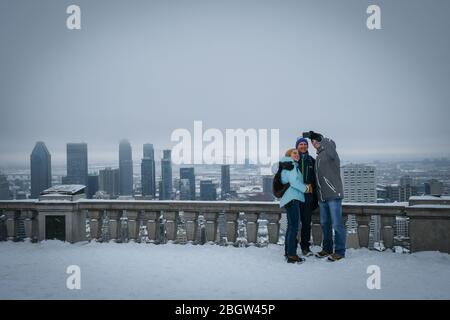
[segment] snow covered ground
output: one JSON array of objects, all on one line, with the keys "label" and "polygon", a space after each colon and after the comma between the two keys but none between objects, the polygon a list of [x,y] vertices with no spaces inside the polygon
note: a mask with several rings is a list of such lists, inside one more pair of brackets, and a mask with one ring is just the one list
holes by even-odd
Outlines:
[{"label": "snow covered ground", "polygon": [[[349,250],[346,259],[333,263],[311,257],[303,264],[288,264],[283,260],[283,246],[274,245],[264,248],[249,247],[245,248],[223,247],[215,245],[179,245],[173,244],[159,245],[130,243],[126,244],[86,243],[69,244],[57,241],[46,241],[39,244],[0,242],[0,299],[193,299],[418,299],[450,299],[450,255],[437,252],[427,252],[408,254],[370,251],[366,249]],[[70,265],[78,265],[81,269],[81,290],[69,290],[66,286],[66,268]],[[366,283],[368,276],[367,267],[371,265],[378,265],[381,270],[381,289],[368,290]]]}]

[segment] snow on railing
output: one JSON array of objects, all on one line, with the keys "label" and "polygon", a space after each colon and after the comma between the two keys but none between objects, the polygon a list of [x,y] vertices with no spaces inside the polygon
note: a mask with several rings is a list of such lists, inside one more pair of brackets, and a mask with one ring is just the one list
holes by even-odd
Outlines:
[{"label": "snow on railing", "polygon": [[[20,240],[37,241],[54,238],[72,242],[80,241],[166,243],[168,241],[175,243],[213,243],[239,246],[275,244],[280,243],[280,231],[285,223],[283,211],[276,202],[190,201],[116,200],[93,200],[82,199],[75,201],[0,201],[0,240],[16,241]],[[347,230],[347,246],[355,248],[366,247],[382,250],[387,248],[392,249],[399,245],[413,251],[426,250],[437,250],[449,252],[450,248],[448,233],[450,229],[450,205],[417,205],[411,206],[407,203],[383,204],[343,203],[343,215]],[[322,232],[320,224],[319,213],[315,212],[312,218],[312,243],[319,246],[322,241]],[[24,234],[20,236],[19,225],[24,225]]]}]

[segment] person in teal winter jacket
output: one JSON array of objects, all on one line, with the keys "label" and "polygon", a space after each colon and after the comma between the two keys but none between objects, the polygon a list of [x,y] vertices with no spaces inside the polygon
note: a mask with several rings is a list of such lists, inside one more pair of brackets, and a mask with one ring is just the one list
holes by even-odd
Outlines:
[{"label": "person in teal winter jacket", "polygon": [[292,170],[283,169],[281,173],[281,182],[285,184],[289,183],[289,187],[280,199],[280,207],[284,207],[286,209],[288,222],[285,239],[285,247],[287,259],[287,262],[292,263],[299,262],[303,262],[304,258],[299,257],[297,254],[297,247],[298,245],[297,236],[300,218],[300,203],[305,201],[304,193],[307,191],[307,187],[303,182],[303,177],[301,172],[298,167],[299,155],[297,149],[289,149],[286,153],[286,155],[279,161],[283,163],[292,163],[293,167]]}]

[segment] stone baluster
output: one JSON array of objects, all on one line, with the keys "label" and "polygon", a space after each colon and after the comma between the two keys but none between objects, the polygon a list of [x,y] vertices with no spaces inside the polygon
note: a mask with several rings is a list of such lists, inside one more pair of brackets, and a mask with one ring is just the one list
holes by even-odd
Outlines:
[{"label": "stone baluster", "polygon": [[128,235],[129,241],[134,242],[139,241],[138,237],[139,233],[139,225],[138,220],[139,212],[136,210],[126,210],[126,214],[128,219]]},{"label": "stone baluster", "polygon": [[161,214],[160,211],[149,211],[145,210],[143,213],[143,221],[147,228],[148,237],[151,243],[152,242],[159,241],[160,239],[160,222],[159,218]]},{"label": "stone baluster", "polygon": [[256,244],[257,242],[257,238],[259,223],[257,222],[259,217],[259,213],[251,212],[249,213],[245,213],[245,216],[247,220],[247,227],[246,225],[247,231],[247,239],[248,243],[251,243]]},{"label": "stone baluster", "polygon": [[120,223],[120,219],[122,215],[122,210],[111,209],[113,210],[108,210],[109,222],[109,241],[112,242],[116,242],[117,240],[120,236],[120,229],[121,225]]},{"label": "stone baluster", "polygon": [[36,212],[38,211],[30,210],[25,210],[27,211],[23,211],[24,217],[24,222],[25,234],[26,236],[25,241],[34,241],[38,238],[36,233],[38,229],[38,223],[36,218],[38,213]]},{"label": "stone baluster", "polygon": [[6,217],[7,239],[8,241],[12,241],[16,240],[17,226],[18,222],[17,221],[21,213],[15,210],[6,210],[5,213]]},{"label": "stone baluster", "polygon": [[217,226],[218,214],[219,213],[213,212],[204,212],[203,215],[206,221],[206,227],[205,225],[206,231],[206,239],[208,242],[212,242],[216,241]]},{"label": "stone baluster", "polygon": [[346,248],[351,248],[356,249],[360,247],[359,242],[358,233],[353,229],[348,229],[347,223],[348,224],[349,219],[355,220],[355,216],[353,215],[349,215],[345,213],[343,213],[343,222],[345,227],[346,233]]},{"label": "stone baluster", "polygon": [[312,216],[312,229],[311,227],[313,239],[313,244],[316,246],[321,246],[322,244],[323,237],[322,228],[320,222],[320,215],[315,213]]},{"label": "stone baluster", "polygon": [[102,234],[102,224],[103,210],[95,209],[89,209],[88,212],[88,216],[90,220],[90,233],[91,241],[97,241],[101,240]]},{"label": "stone baluster", "polygon": [[0,241],[5,241],[7,236],[6,225],[6,216],[3,211],[3,210],[0,209]]},{"label": "stone baluster", "polygon": [[177,211],[165,211],[164,213],[164,217],[166,220],[165,224],[166,228],[166,229],[167,240],[173,241],[175,240],[177,236],[177,232],[178,222],[177,223],[179,212]]},{"label": "stone baluster", "polygon": [[394,244],[394,229],[395,217],[391,216],[381,216],[381,231],[380,229],[381,237],[382,239],[385,247],[389,249],[392,249]]},{"label": "stone baluster", "polygon": [[188,242],[192,242],[196,240],[196,237],[198,229],[198,221],[199,213],[197,212],[189,212],[185,211],[184,214],[186,233],[186,237]]},{"label": "stone baluster", "polygon": [[370,230],[369,225],[371,217],[370,215],[358,214],[357,213],[356,218],[358,225],[358,229],[357,227],[358,233],[358,238],[360,247],[366,247],[366,249],[369,245],[369,234]]},{"label": "stone baluster", "polygon": [[279,242],[280,223],[279,223],[281,216],[281,212],[279,213],[266,213],[266,215],[268,222],[268,227],[269,243],[275,244]]},{"label": "stone baluster", "polygon": [[239,212],[225,212],[224,215],[226,223],[226,227],[227,239],[229,243],[235,243],[237,238],[237,220],[239,216]]},{"label": "stone baluster", "polygon": [[349,230],[347,230],[348,214],[342,213],[342,218],[344,226],[345,231],[347,232]]}]

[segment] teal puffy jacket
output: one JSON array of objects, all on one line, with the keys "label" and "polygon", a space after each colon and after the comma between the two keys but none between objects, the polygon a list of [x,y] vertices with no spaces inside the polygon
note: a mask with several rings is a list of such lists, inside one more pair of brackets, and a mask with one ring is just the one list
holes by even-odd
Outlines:
[{"label": "teal puffy jacket", "polygon": [[290,157],[283,157],[279,162],[292,162],[295,167],[291,170],[283,169],[281,173],[281,182],[284,184],[289,183],[290,187],[286,191],[280,200],[280,207],[284,207],[288,203],[293,200],[298,200],[302,202],[305,202],[304,193],[306,190],[306,186],[303,182],[303,178],[302,174],[298,168],[298,164]]}]

